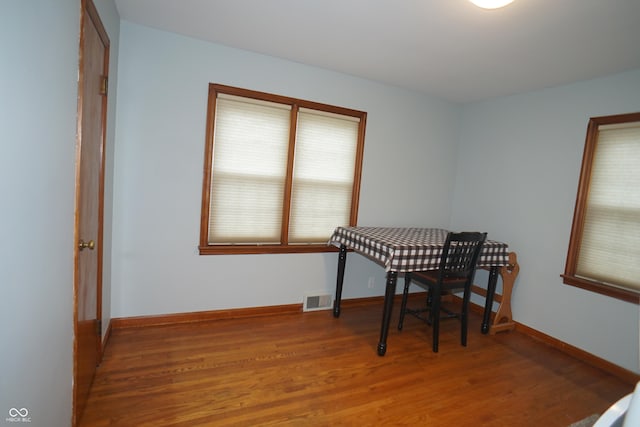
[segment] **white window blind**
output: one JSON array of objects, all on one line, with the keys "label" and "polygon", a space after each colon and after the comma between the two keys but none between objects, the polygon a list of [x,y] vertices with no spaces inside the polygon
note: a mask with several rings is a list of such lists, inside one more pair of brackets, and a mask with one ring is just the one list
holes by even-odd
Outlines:
[{"label": "white window blind", "polygon": [[584,224],[575,275],[619,287],[630,288],[640,291],[640,122],[599,126],[598,138],[592,168]]},{"label": "white window blind", "polygon": [[204,185],[208,200],[203,197],[203,208],[201,236],[201,251],[215,247],[211,253],[233,252],[252,253],[252,247],[262,247],[270,251],[287,250],[300,251],[315,250],[312,246],[321,244],[324,248],[335,227],[352,225],[355,220],[359,178],[366,113],[300,100],[221,86],[223,91],[213,91],[215,103],[210,103],[208,121],[212,131],[207,143],[207,153],[211,156],[205,162],[210,174]]},{"label": "white window blind", "polygon": [[209,244],[254,243],[276,243],[280,242],[289,135],[290,106],[229,95],[221,94],[217,98],[209,223]]},{"label": "white window blind", "polygon": [[327,241],[336,226],[349,224],[354,178],[359,122],[357,118],[301,108],[298,115],[289,230],[289,243],[319,243]]}]

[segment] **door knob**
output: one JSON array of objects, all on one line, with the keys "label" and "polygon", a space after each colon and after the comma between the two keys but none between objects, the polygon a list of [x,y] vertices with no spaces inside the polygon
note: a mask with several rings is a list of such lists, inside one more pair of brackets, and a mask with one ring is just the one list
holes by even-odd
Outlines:
[{"label": "door knob", "polygon": [[78,246],[79,250],[82,250],[86,248],[92,250],[95,248],[95,244],[94,240],[91,240],[87,242],[85,242],[82,240],[80,240]]}]

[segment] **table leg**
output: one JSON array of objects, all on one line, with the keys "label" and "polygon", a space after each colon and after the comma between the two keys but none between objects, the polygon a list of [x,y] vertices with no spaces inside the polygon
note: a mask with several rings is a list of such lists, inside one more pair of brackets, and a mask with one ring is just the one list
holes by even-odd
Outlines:
[{"label": "table leg", "polygon": [[333,310],[333,316],[337,318],[340,316],[340,307],[343,284],[347,250],[345,245],[341,245],[338,256],[337,278],[336,283],[336,291]]},{"label": "table leg", "polygon": [[489,331],[489,327],[490,317],[492,312],[493,304],[497,281],[498,275],[498,267],[494,266],[490,268],[486,295],[485,300],[485,305],[481,330],[482,334],[487,334]]},{"label": "table leg", "polygon": [[391,271],[387,273],[387,278],[382,321],[380,336],[380,340],[378,344],[378,354],[383,357],[386,352],[386,344],[392,311],[396,288],[397,278],[397,272]]}]

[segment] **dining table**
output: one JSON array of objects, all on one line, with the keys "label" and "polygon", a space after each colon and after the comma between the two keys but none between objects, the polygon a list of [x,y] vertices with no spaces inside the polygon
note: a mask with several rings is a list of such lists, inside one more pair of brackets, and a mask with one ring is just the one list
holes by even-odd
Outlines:
[{"label": "dining table", "polygon": [[[336,227],[327,244],[339,247],[335,296],[333,308],[333,317],[340,317],[341,301],[346,263],[347,252],[351,251],[362,255],[383,267],[386,273],[386,284],[380,333],[377,349],[378,355],[384,356],[387,349],[387,340],[398,275],[408,272],[434,270],[439,268],[443,250],[448,230],[439,228],[403,227],[380,227],[362,226],[344,227]],[[510,259],[509,246],[505,243],[492,240],[486,240],[481,250],[477,266],[489,270],[481,332],[485,334],[489,332],[489,323],[492,310],[499,269],[509,265]]]}]

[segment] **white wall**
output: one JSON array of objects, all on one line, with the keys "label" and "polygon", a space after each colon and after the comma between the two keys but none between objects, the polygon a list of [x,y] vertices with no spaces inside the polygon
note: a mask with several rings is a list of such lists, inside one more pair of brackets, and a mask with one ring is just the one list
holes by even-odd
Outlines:
[{"label": "white wall", "polygon": [[71,409],[73,322],[73,266],[74,184],[79,25],[79,0],[50,1],[46,0],[5,0],[0,15],[0,161],[0,343],[0,423],[4,424],[11,408],[28,408],[31,426],[57,427],[70,425]]},{"label": "white wall", "polygon": [[463,108],[457,185],[455,192],[452,225],[458,228],[476,228],[488,231],[490,238],[507,241],[518,255],[521,268],[512,299],[515,320],[519,322],[630,370],[638,372],[638,306],[563,284],[560,277],[564,270],[587,125],[590,117],[640,111],[640,69],[631,72],[544,90],[467,105]]},{"label": "white wall", "polygon": [[[208,83],[214,82],[363,110],[368,113],[359,215],[359,225],[426,225],[447,227],[451,214],[451,196],[458,132],[459,108],[447,102],[345,75],[282,60],[233,49],[123,22],[121,24],[114,194],[112,316],[117,317],[300,303],[305,292],[312,290],[334,291],[337,254],[245,255],[201,256],[197,255]],[[383,294],[385,276],[382,268],[357,255],[350,255],[347,266],[344,298]],[[375,289],[367,289],[369,277],[374,277]]]}]

